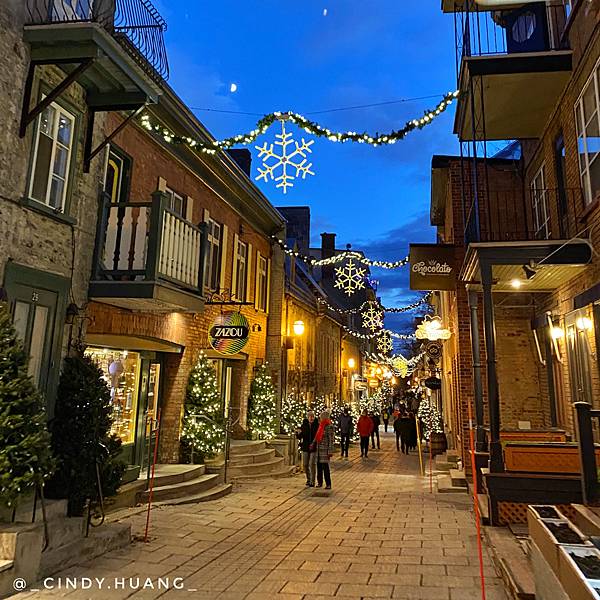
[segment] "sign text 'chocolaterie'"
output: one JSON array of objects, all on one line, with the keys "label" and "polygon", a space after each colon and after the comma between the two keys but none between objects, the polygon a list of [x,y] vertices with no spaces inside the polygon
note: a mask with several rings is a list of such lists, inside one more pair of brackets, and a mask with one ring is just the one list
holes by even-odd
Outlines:
[{"label": "sign text 'chocolaterie'", "polygon": [[456,268],[454,258],[454,249],[453,245],[431,244],[411,244],[409,253],[410,265],[410,288],[414,290],[442,290],[449,291],[456,289]]}]

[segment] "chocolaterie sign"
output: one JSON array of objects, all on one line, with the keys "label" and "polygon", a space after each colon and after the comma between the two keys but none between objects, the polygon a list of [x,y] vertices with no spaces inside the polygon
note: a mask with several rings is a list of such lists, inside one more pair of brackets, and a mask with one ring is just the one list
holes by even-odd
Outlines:
[{"label": "chocolaterie sign", "polygon": [[443,244],[411,244],[409,253],[410,267],[410,290],[437,290],[448,291],[456,289],[456,268],[454,260],[454,246]]}]

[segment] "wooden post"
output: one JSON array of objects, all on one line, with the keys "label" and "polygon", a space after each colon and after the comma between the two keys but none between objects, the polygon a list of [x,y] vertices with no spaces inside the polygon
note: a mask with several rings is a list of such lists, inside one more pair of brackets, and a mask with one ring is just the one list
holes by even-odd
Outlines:
[{"label": "wooden post", "polygon": [[167,200],[166,196],[162,191],[157,191],[152,194],[152,204],[150,216],[150,223],[146,267],[146,281],[156,281],[159,269],[162,243],[162,236],[163,224]]},{"label": "wooden post", "polygon": [[592,416],[591,405],[586,402],[575,402],[574,406],[576,410],[577,420],[577,430],[578,444],[582,476],[581,482],[582,486],[583,503],[586,505],[596,500],[598,493],[598,478],[592,427]]}]

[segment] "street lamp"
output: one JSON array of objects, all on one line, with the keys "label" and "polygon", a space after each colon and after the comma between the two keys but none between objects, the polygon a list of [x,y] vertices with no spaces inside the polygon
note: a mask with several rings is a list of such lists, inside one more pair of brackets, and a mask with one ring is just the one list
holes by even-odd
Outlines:
[{"label": "street lamp", "polygon": [[356,365],[356,362],[354,358],[349,358],[348,361],[348,368],[350,369],[354,369]]},{"label": "street lamp", "polygon": [[294,335],[298,336],[302,336],[304,333],[305,329],[305,325],[303,321],[302,320],[298,320],[293,323],[293,327]]}]

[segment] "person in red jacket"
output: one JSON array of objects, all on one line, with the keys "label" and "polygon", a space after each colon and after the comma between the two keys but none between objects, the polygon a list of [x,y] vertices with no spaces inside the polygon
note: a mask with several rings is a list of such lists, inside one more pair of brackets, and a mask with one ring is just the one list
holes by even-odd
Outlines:
[{"label": "person in red jacket", "polygon": [[357,426],[357,430],[360,436],[361,457],[368,458],[369,440],[370,436],[373,431],[373,420],[369,417],[366,409],[364,409],[358,421]]}]

